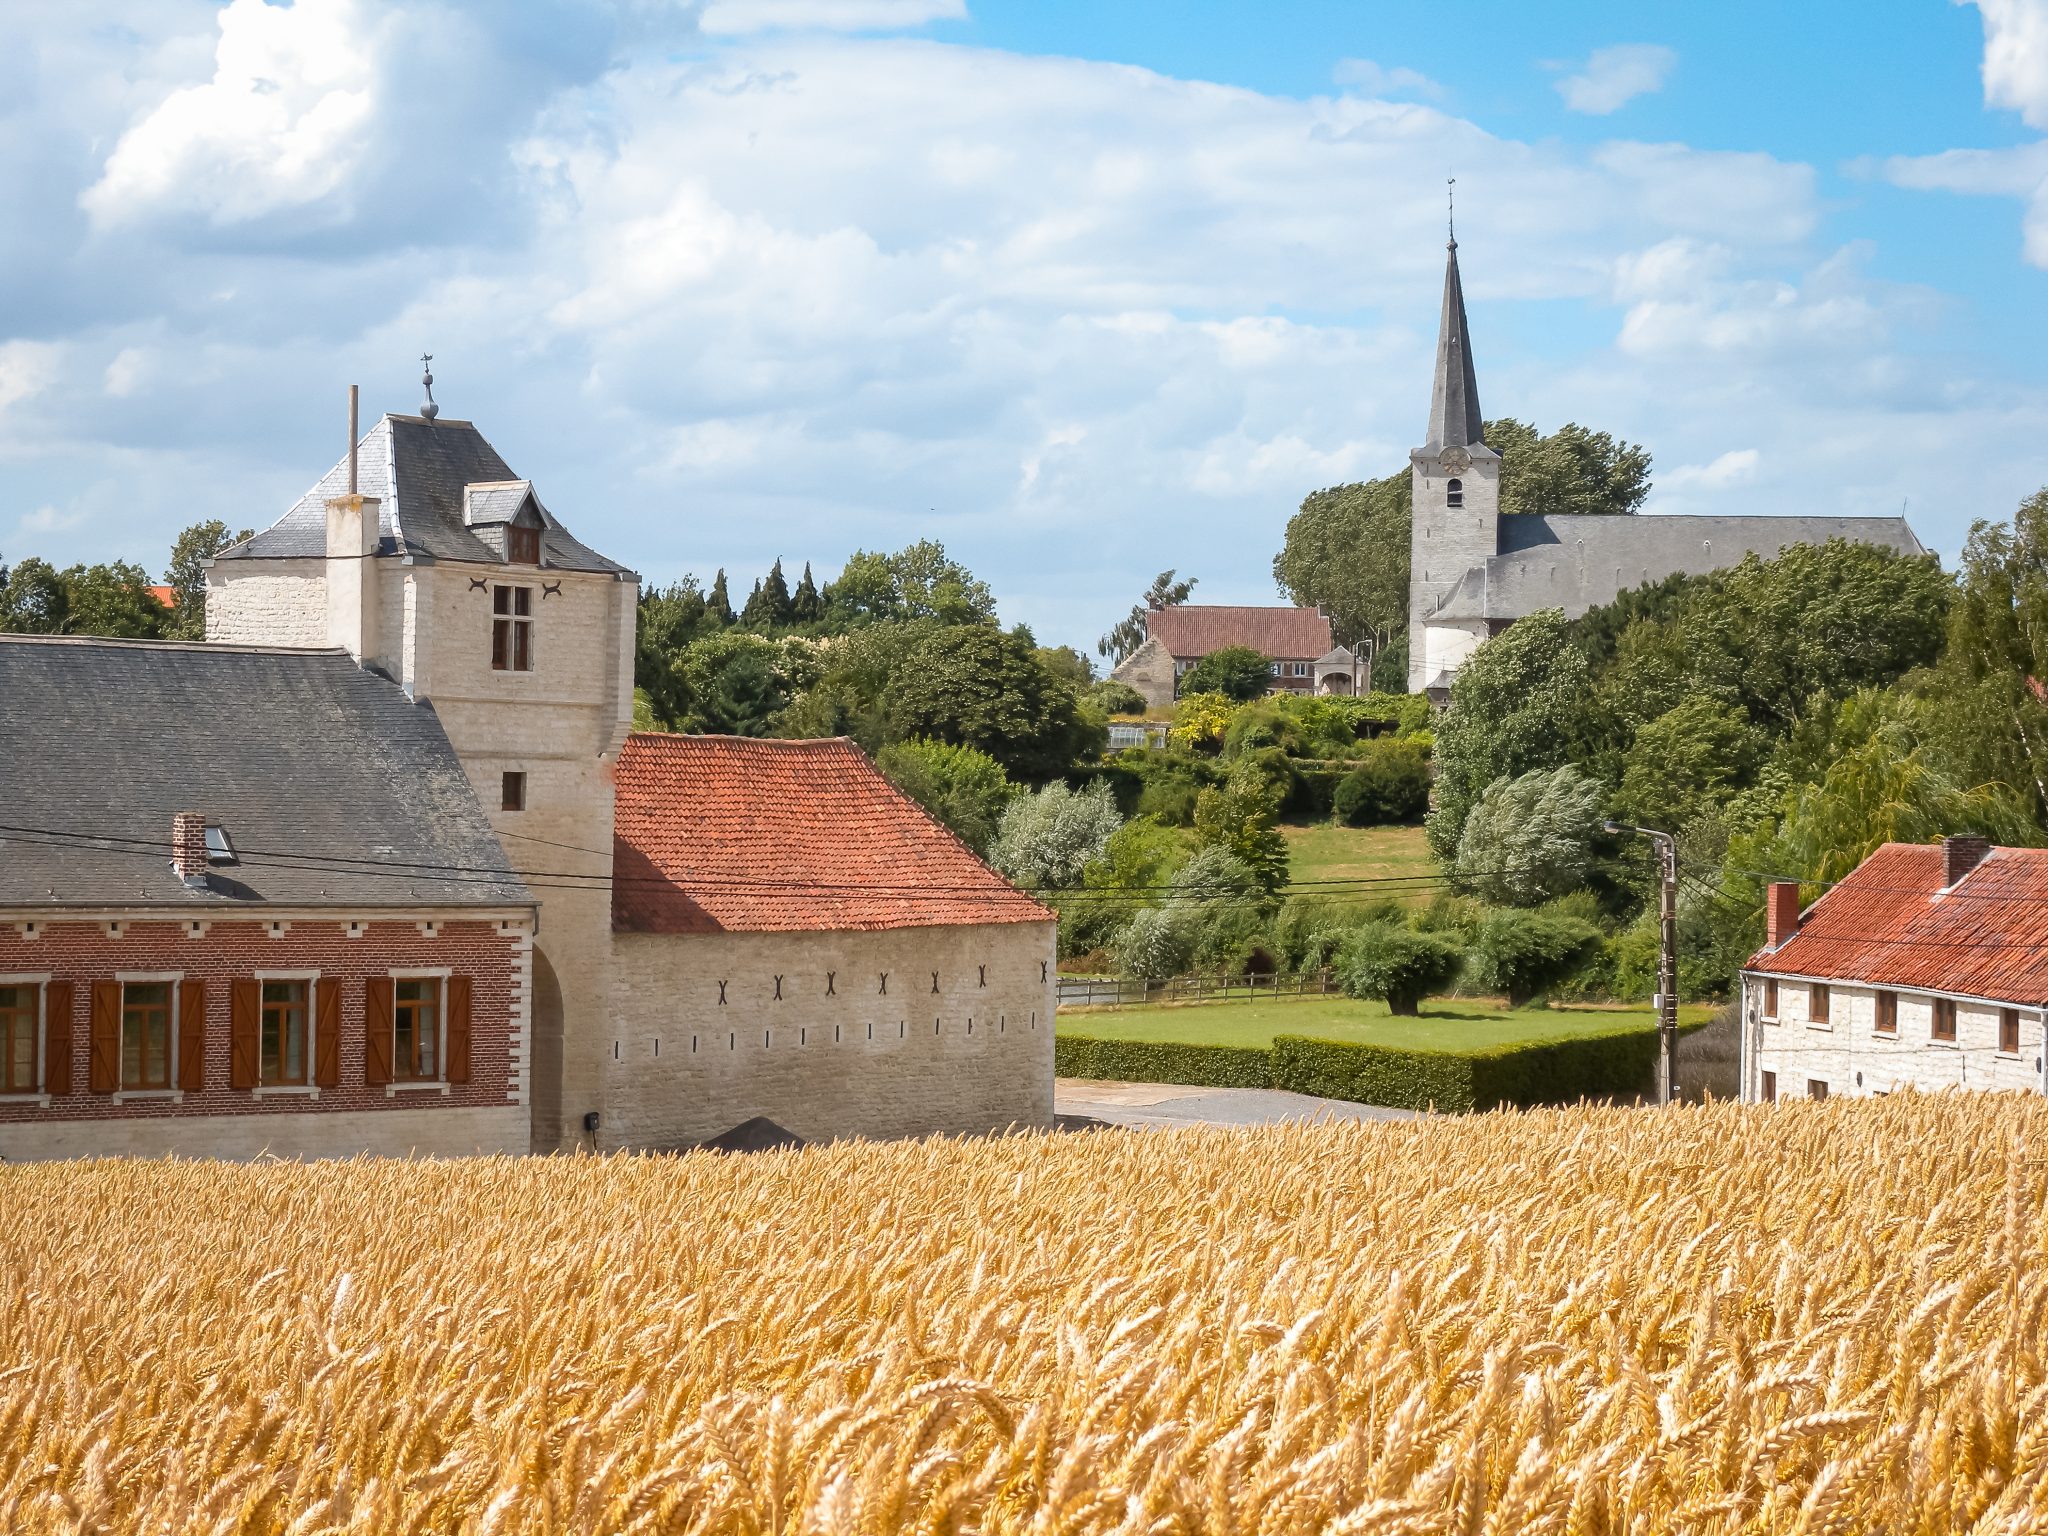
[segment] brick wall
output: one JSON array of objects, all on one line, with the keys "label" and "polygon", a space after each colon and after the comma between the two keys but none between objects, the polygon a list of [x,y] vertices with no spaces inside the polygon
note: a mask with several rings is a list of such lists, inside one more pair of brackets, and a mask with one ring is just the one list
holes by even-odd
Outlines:
[{"label": "brick wall", "polygon": [[1994,1004],[1958,1000],[1955,1042],[1932,1039],[1933,998],[1925,993],[1897,992],[1897,1033],[1877,1031],[1877,988],[1832,984],[1825,1023],[1810,1017],[1808,983],[1780,980],[1775,1018],[1766,1012],[1762,979],[1746,977],[1743,1016],[1751,1044],[1745,1069],[1744,1096],[1753,1101],[1761,1095],[1762,1072],[1774,1072],[1778,1099],[1807,1097],[1811,1082],[1826,1083],[1829,1096],[1876,1094],[1907,1087],[1926,1090],[1958,1087],[2042,1092],[2044,1039],[2041,1009],[2020,1009],[2019,1051],[1999,1051],[1999,1008]]},{"label": "brick wall", "polygon": [[1030,923],[803,934],[617,935],[611,1036],[607,1044],[603,1147],[679,1148],[703,1141],[755,1116],[765,1116],[808,1140],[977,1132],[1051,1124],[1053,1108],[1054,925]]},{"label": "brick wall", "polygon": [[[346,917],[267,914],[258,920],[191,920],[121,918],[113,934],[107,920],[36,920],[34,938],[15,920],[0,924],[0,979],[69,980],[75,985],[70,1017],[45,1024],[68,1031],[73,1066],[69,1086],[43,1081],[46,1095],[0,1096],[0,1156],[15,1158],[83,1152],[170,1152],[298,1155],[526,1148],[529,1124],[525,1076],[531,937],[529,922],[426,913],[356,918],[360,935],[350,938]],[[91,984],[124,975],[165,975],[204,982],[205,1087],[171,1097],[127,1098],[88,1092]],[[229,1086],[231,983],[263,972],[308,972],[342,981],[340,1082],[316,1092],[239,1091]],[[397,1088],[365,1081],[364,982],[395,970],[445,970],[472,979],[471,1081],[438,1088]],[[288,925],[272,937],[272,916]]]}]

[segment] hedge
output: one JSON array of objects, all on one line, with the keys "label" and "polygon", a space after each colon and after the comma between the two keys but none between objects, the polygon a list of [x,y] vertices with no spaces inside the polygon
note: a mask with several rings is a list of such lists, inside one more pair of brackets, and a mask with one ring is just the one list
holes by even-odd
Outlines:
[{"label": "hedge", "polygon": [[1656,1030],[1639,1028],[1468,1052],[1422,1050],[1292,1036],[1277,1036],[1271,1050],[1270,1085],[1315,1096],[1401,1108],[1453,1112],[1567,1103],[1590,1097],[1633,1097],[1650,1089],[1658,1046]]},{"label": "hedge", "polygon": [[1269,1087],[1270,1052],[1266,1048],[1196,1044],[1177,1042],[1071,1036],[1062,1034],[1055,1037],[1055,1073],[1063,1077],[1224,1087]]}]

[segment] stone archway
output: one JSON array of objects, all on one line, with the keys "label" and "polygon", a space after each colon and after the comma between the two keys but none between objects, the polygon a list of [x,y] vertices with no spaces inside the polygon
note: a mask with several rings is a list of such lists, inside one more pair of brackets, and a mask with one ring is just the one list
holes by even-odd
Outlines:
[{"label": "stone archway", "polygon": [[561,988],[554,969],[545,954],[536,946],[532,952],[533,967],[528,1050],[529,1105],[531,1112],[531,1149],[537,1153],[553,1152],[561,1147],[564,1056],[564,1008]]}]

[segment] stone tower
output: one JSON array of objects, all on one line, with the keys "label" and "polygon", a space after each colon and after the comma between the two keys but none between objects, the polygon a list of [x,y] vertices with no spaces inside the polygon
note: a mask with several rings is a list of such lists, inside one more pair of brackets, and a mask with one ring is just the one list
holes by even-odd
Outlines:
[{"label": "stone tower", "polygon": [[469,422],[439,418],[385,414],[338,465],[274,525],[221,555],[208,571],[207,624],[209,640],[345,648],[359,663],[402,684],[415,703],[433,708],[515,870],[527,879],[540,908],[522,1063],[535,1151],[590,1145],[584,1118],[600,1108],[610,1044],[613,770],[631,722],[638,577],[577,541]]},{"label": "stone tower", "polygon": [[1455,239],[1448,243],[1443,303],[1427,440],[1411,453],[1412,485],[1409,688],[1413,693],[1440,688],[1488,632],[1483,614],[1486,562],[1498,553],[1500,456],[1485,444]]}]

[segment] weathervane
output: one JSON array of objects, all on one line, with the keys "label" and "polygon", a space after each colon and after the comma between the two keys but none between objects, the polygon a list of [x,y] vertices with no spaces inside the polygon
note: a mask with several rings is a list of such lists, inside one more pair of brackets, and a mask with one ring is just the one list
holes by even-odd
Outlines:
[{"label": "weathervane", "polygon": [[423,364],[423,381],[426,397],[420,409],[421,416],[431,423],[438,415],[439,407],[432,397],[431,391],[433,380],[431,370],[432,354],[423,354],[421,359]]}]

